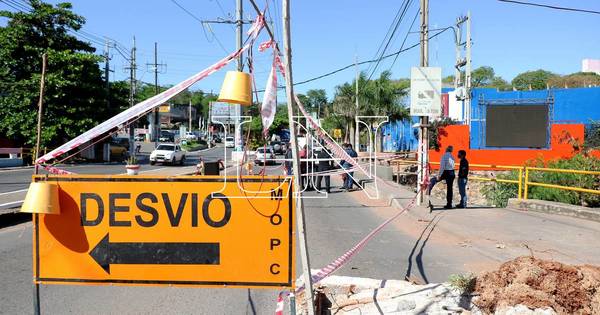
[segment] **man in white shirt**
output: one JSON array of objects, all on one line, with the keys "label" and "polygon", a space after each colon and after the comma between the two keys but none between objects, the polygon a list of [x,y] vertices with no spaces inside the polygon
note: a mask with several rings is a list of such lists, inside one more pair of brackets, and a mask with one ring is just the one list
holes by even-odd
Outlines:
[{"label": "man in white shirt", "polygon": [[[452,209],[453,189],[453,184],[455,177],[455,173],[454,169],[455,163],[454,157],[452,155],[453,150],[453,146],[448,146],[445,151],[440,161],[440,166],[438,174],[430,180],[427,193],[430,195],[432,189],[436,183],[442,180],[445,180],[447,187],[447,192],[446,197],[447,203],[445,209]],[[433,206],[429,200],[429,205],[430,209],[433,209]]]}]

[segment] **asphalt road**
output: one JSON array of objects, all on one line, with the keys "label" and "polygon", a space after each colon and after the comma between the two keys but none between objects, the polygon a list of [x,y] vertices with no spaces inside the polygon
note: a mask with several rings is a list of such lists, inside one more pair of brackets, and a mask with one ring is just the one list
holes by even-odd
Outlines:
[{"label": "asphalt road", "polygon": [[[53,314],[273,314],[275,307],[277,291],[264,289],[201,288],[94,286],[73,286],[41,285],[42,314]],[[448,242],[443,233],[432,236],[436,223],[434,219],[430,222],[411,222],[414,228],[410,231],[391,225],[385,229],[345,266],[336,274],[383,279],[403,279],[407,275],[413,278],[431,282],[445,281],[450,273],[467,272],[467,263],[489,264],[494,260]],[[321,268],[344,253],[385,219],[398,211],[377,200],[364,201],[360,191],[348,193],[334,188],[332,193],[325,198],[306,199],[305,208],[310,258],[313,269]],[[32,231],[30,222],[0,229],[0,284],[0,314],[23,314],[32,313],[31,254],[31,239]],[[301,275],[300,259],[298,258],[296,277]],[[308,196],[316,197],[317,193],[309,192]],[[276,172],[277,166],[269,168]]]},{"label": "asphalt road", "polygon": [[[24,197],[33,173],[33,168],[21,168],[19,169],[4,170],[0,169],[0,210],[4,209],[8,209],[20,206],[20,202]],[[65,164],[57,167],[80,174],[120,174],[125,172],[124,162],[115,162],[112,163]],[[203,159],[210,160],[215,160],[223,157],[223,147],[219,145],[217,147],[199,152],[187,152],[186,157],[185,166],[191,166],[197,164],[201,155]],[[154,165],[149,164],[148,156],[154,145],[149,143],[143,145],[141,153],[138,157],[142,168],[142,172],[150,171],[168,167],[172,168],[177,166],[164,165],[160,164]]]}]

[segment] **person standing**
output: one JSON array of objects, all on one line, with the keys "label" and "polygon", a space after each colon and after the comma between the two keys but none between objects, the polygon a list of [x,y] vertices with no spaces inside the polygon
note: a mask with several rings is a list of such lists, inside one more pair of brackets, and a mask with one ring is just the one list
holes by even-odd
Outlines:
[{"label": "person standing", "polygon": [[455,208],[467,208],[467,197],[466,188],[468,181],[469,167],[469,163],[466,157],[466,150],[458,150],[458,157],[460,160],[458,175],[458,187],[461,199],[460,198],[460,203]]},{"label": "person standing", "polygon": [[[354,182],[353,176],[354,172],[349,170],[346,174],[346,180],[345,178],[343,189],[350,190],[352,189]],[[346,152],[350,157],[354,158],[358,157],[358,156],[357,152],[353,149],[353,145],[348,143],[346,147]],[[354,166],[348,161],[344,161],[344,164],[342,165],[344,169],[350,169]]]},{"label": "person standing", "polygon": [[[332,169],[331,165],[332,161],[331,160],[331,156],[324,146],[320,150],[317,155],[318,160],[317,165],[317,170],[319,173],[328,171]],[[326,174],[318,174],[316,181],[316,186],[317,191],[321,191],[321,184],[323,177],[325,180],[325,188],[328,194],[330,191],[330,175]]]},{"label": "person standing", "polygon": [[288,176],[293,174],[293,159],[292,150],[290,149],[289,148],[286,152],[285,156],[285,160],[284,164],[286,175],[288,175]]},{"label": "person standing", "polygon": [[[431,179],[429,184],[427,193],[430,197],[431,191],[438,181],[445,180],[447,187],[446,202],[445,209],[452,209],[453,189],[453,185],[455,177],[455,170],[454,172],[455,162],[454,158],[452,155],[453,150],[453,146],[448,146],[445,151],[440,161],[440,166],[439,170],[438,175]],[[430,209],[433,209],[433,206],[429,200],[429,205]]]}]

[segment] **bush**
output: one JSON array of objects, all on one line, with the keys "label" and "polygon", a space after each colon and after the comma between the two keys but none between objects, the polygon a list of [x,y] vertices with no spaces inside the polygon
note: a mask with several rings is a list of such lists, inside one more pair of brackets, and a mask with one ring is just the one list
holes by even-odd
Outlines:
[{"label": "bush", "polygon": [[[529,186],[528,199],[537,199],[591,207],[600,207],[600,195],[559,189],[534,186]],[[600,176],[596,175],[534,171],[529,171],[529,181],[557,185],[590,189],[595,190],[600,190]],[[564,159],[548,162],[546,165],[543,160],[531,161],[527,164],[531,166],[563,169],[600,171],[600,159],[579,154],[569,159]],[[509,198],[513,198],[517,196],[518,188],[517,184],[498,182],[494,185],[485,186],[482,190],[482,192],[488,201],[493,204],[500,207],[505,207]],[[502,174],[496,177],[500,179],[518,179],[518,171],[511,171],[510,173]]]}]

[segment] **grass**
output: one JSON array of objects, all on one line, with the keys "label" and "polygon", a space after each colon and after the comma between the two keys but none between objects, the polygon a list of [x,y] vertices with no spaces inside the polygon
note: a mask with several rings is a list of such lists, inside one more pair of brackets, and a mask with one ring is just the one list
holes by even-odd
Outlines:
[{"label": "grass", "polygon": [[467,295],[473,292],[475,288],[476,280],[476,276],[470,273],[468,274],[454,274],[450,275],[449,280],[450,286],[455,289],[459,291],[461,295]]}]

